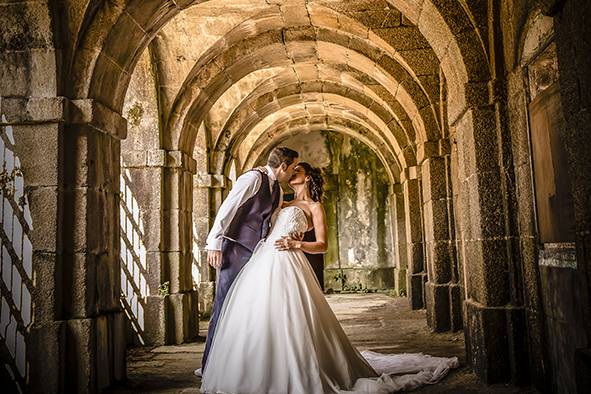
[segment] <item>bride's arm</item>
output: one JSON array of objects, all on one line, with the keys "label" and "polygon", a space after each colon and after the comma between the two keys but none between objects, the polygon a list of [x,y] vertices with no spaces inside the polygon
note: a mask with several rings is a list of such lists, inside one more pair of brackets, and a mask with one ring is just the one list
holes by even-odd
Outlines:
[{"label": "bride's arm", "polygon": [[293,249],[297,248],[309,254],[321,254],[327,252],[327,228],[325,214],[322,204],[319,203],[314,205],[311,210],[314,230],[315,231],[316,241],[294,241]]}]

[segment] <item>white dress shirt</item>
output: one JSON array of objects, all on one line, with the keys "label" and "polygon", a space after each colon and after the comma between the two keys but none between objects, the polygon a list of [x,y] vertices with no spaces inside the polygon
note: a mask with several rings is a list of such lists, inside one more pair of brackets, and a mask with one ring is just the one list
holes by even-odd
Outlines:
[{"label": "white dress shirt", "polygon": [[[206,241],[206,250],[221,250],[222,241],[225,233],[233,219],[239,207],[245,202],[257,193],[262,182],[262,175],[257,171],[249,171],[239,176],[225,200],[222,202]],[[280,195],[278,206],[272,214],[270,223],[273,224],[281,207],[283,198],[283,192],[281,186],[279,186]],[[269,166],[265,166],[269,179],[269,185],[271,192],[276,179],[273,169]]]}]

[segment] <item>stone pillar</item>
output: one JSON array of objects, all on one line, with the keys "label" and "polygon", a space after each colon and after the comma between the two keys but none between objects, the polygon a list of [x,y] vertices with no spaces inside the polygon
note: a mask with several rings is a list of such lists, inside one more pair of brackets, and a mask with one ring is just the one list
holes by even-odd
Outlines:
[{"label": "stone pillar", "polygon": [[455,246],[451,236],[451,201],[449,177],[449,156],[443,157],[430,157],[423,161],[421,170],[422,182],[426,261],[427,266],[428,278],[425,288],[426,299],[427,321],[430,328],[436,332],[461,329],[461,299],[460,290],[454,270],[455,262]]},{"label": "stone pillar", "polygon": [[399,296],[403,296],[407,295],[406,279],[407,275],[408,259],[406,237],[406,226],[405,219],[404,198],[403,189],[401,184],[394,184],[392,190],[391,198],[392,216],[392,223],[395,241],[394,244],[394,250],[396,258],[395,269],[395,288],[396,292]]},{"label": "stone pillar", "polygon": [[62,248],[60,273],[62,294],[61,319],[65,321],[66,345],[64,372],[65,391],[78,392],[91,392],[98,391],[125,377],[125,317],[120,304],[119,202],[120,154],[120,140],[126,137],[127,123],[123,117],[94,100],[73,100],[69,108],[69,118],[60,139],[60,160],[62,176],[59,192],[61,205],[59,214],[58,233]]},{"label": "stone pillar", "polygon": [[159,296],[166,298],[167,318],[166,316],[167,343],[181,343],[195,339],[198,334],[198,291],[193,287],[192,270],[192,219],[193,175],[195,171],[195,161],[186,153],[179,151],[168,151],[164,154],[163,173],[163,189],[162,212],[163,221],[161,251],[161,264],[163,275],[162,289]]},{"label": "stone pillar", "polygon": [[139,344],[160,345],[166,343],[166,304],[160,294],[164,276],[161,264],[160,252],[162,220],[162,188],[165,151],[157,149],[132,150],[123,149],[121,157],[121,252],[123,303],[127,311],[130,327],[131,343]]},{"label": "stone pillar", "polygon": [[508,234],[506,197],[509,193],[505,174],[512,170],[499,167],[499,137],[501,132],[497,123],[499,109],[494,104],[469,108],[455,123],[458,152],[458,174],[460,186],[459,207],[463,255],[463,264],[466,299],[464,303],[466,346],[468,358],[476,373],[484,382],[491,383],[507,381],[510,376],[517,381],[527,375],[527,354],[525,332],[525,314],[516,293],[512,252],[512,237]]},{"label": "stone pillar", "polygon": [[191,268],[192,257],[191,242],[191,221],[186,219],[192,211],[192,205],[188,211],[180,207],[187,207],[192,197],[187,184],[192,182],[193,161],[179,152],[158,149],[136,150],[122,151],[122,165],[121,190],[123,201],[121,208],[122,283],[124,283],[123,300],[130,322],[130,328],[135,332],[141,344],[157,345],[180,343],[194,339],[198,334],[197,293],[193,286]]},{"label": "stone pillar", "polygon": [[407,251],[408,264],[407,279],[407,287],[410,304],[412,309],[421,309],[425,307],[424,287],[427,277],[424,266],[423,240],[419,181],[417,171],[417,167],[410,167],[403,172],[403,177],[402,182],[404,197]]},{"label": "stone pillar", "polygon": [[[2,358],[6,369],[10,369],[22,391],[56,393],[63,391],[66,348],[66,324],[62,319],[62,291],[66,291],[61,273],[62,269],[61,236],[57,233],[60,211],[60,148],[69,106],[68,100],[62,97],[46,98],[13,97],[0,97],[0,172],[6,171],[0,179],[0,233],[3,282],[10,294],[2,290],[3,300],[3,317],[2,336],[12,343],[15,356],[12,360]],[[7,390],[18,390],[9,382],[4,382]],[[16,299],[15,294],[20,294],[20,300]],[[11,309],[4,309],[8,303]]]},{"label": "stone pillar", "polygon": [[219,175],[215,175],[204,173],[199,173],[194,177],[193,192],[193,225],[195,233],[193,236],[193,243],[194,257],[197,261],[199,269],[199,280],[198,286],[200,294],[199,305],[199,312],[201,317],[209,317],[212,311],[214,299],[215,283],[215,271],[207,262],[207,253],[205,249],[207,237],[219,205],[216,206],[216,210],[210,210],[212,203],[212,195],[216,193],[216,189],[221,196],[221,189],[225,187],[228,181],[226,177]]}]

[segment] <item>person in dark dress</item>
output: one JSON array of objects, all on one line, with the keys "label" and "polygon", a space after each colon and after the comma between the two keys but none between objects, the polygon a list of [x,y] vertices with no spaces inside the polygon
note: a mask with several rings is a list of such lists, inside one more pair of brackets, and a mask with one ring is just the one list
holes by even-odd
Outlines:
[{"label": "person in dark dress", "polygon": [[[309,261],[317,278],[321,288],[324,293],[324,283],[324,254],[311,254],[305,253],[305,255]],[[314,229],[304,233],[303,241],[308,242],[312,242],[316,241]]]}]

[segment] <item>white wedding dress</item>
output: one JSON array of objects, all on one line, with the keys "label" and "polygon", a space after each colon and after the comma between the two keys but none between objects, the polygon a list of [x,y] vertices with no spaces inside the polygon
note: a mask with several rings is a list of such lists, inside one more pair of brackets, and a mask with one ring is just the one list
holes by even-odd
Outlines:
[{"label": "white wedding dress", "polygon": [[201,391],[207,393],[259,393],[385,393],[409,389],[436,382],[446,375],[449,369],[459,366],[457,358],[441,358],[418,354],[387,355],[371,352],[360,353],[353,347],[323,295],[311,266],[301,250],[277,251],[273,241],[291,232],[305,232],[308,225],[306,214],[299,207],[291,206],[281,210],[274,226],[267,238],[259,243],[250,260],[236,278],[225,299],[202,380]]}]

